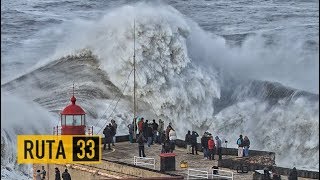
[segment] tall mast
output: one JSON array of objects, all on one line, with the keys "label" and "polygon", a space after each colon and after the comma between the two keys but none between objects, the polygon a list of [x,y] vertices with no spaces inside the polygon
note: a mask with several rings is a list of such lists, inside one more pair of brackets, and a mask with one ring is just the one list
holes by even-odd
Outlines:
[{"label": "tall mast", "polygon": [[[135,19],[134,21],[134,26],[133,30],[134,28],[133,34],[134,42],[134,46],[133,51],[134,49],[133,56],[133,60],[134,76],[134,83],[133,87],[134,91],[134,111],[133,109],[134,113],[134,118],[136,118],[136,76],[135,78],[136,72],[136,68],[135,53]],[[134,128],[133,139],[136,139],[136,119],[134,122]]]}]

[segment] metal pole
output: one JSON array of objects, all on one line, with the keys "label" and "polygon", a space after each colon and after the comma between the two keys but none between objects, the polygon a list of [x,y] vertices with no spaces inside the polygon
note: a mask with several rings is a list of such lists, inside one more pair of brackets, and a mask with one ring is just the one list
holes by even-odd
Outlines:
[{"label": "metal pole", "polygon": [[[134,119],[136,116],[136,81],[135,77],[136,73],[136,67],[135,69],[136,64],[135,57],[135,19],[134,21],[134,30],[133,34],[134,40],[134,47],[133,51],[134,49],[133,56],[133,60],[134,76],[134,88],[133,86],[134,90],[134,111],[133,109],[134,113]],[[133,139],[136,139],[136,121],[134,121],[134,128]]]}]

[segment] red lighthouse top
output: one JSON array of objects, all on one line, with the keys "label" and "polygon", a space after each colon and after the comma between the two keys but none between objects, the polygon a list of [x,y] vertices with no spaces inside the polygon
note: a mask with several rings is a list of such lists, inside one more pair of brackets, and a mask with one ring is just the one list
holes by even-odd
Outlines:
[{"label": "red lighthouse top", "polygon": [[86,114],[84,110],[79,106],[75,104],[76,100],[76,97],[75,99],[74,94],[71,99],[72,104],[71,104],[64,108],[64,109],[61,113],[61,115],[82,115]]}]

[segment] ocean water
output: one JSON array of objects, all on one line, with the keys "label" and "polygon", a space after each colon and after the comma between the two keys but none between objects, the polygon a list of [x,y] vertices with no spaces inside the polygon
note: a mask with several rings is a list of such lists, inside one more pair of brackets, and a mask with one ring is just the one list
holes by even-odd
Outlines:
[{"label": "ocean water", "polygon": [[[120,135],[127,132],[126,125],[132,120],[132,91],[133,21],[136,25],[136,50],[139,115],[148,119],[161,118],[173,123],[177,130],[178,138],[183,138],[186,130],[209,131],[231,142],[228,146],[235,147],[235,141],[240,134],[249,135],[253,149],[276,151],[276,164],[282,166],[318,170],[319,164],[319,120],[319,76],[319,1],[313,1],[214,1],[89,1],[5,1],[1,5],[1,52],[2,108],[1,124],[4,125],[1,132],[1,147],[7,156],[2,156],[1,171],[7,175],[3,178],[13,178],[15,173],[25,173],[26,177],[31,168],[15,164],[15,135],[27,133],[51,133],[50,126],[57,125],[59,116],[57,112],[67,105],[73,82],[75,82],[78,101],[88,113],[89,124],[95,126],[99,134],[108,119],[113,118],[118,122]],[[12,108],[21,107],[21,114],[12,116]],[[27,121],[31,127],[21,126],[21,121]]]}]

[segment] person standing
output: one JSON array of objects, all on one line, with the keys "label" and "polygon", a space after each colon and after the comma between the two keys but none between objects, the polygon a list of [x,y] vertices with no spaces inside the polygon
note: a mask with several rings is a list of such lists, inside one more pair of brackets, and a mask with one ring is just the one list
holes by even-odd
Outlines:
[{"label": "person standing", "polygon": [[148,120],[146,120],[143,125],[143,133],[144,137],[148,137]]},{"label": "person standing", "polygon": [[242,135],[240,135],[238,141],[237,139],[238,151],[238,157],[243,157],[243,139]]},{"label": "person standing", "polygon": [[62,173],[62,179],[65,180],[71,180],[71,177],[69,173],[68,174],[68,169],[64,169],[66,170]]},{"label": "person standing", "polygon": [[194,151],[196,151],[196,155],[198,155],[197,146],[197,137],[199,137],[199,134],[197,132],[193,131],[192,132],[192,153],[190,153],[194,155]]},{"label": "person standing", "polygon": [[175,148],[175,141],[177,137],[176,138],[176,133],[174,129],[173,130],[172,126],[169,132],[170,147],[170,152],[172,153]]},{"label": "person standing", "polygon": [[42,171],[38,170],[36,172],[35,180],[41,180],[41,172]]},{"label": "person standing", "polygon": [[44,180],[46,176],[46,172],[44,166],[42,166],[42,170],[41,175],[42,173],[42,179]]},{"label": "person standing", "polygon": [[143,130],[144,122],[144,118],[142,117],[141,116],[140,121],[138,121],[139,134],[141,132],[142,134]]},{"label": "person standing", "polygon": [[153,131],[152,126],[150,123],[147,128],[147,141],[148,147],[150,147],[152,143]]},{"label": "person standing", "polygon": [[139,157],[146,157],[144,150],[144,147],[145,139],[142,132],[140,132],[137,140],[139,148]]},{"label": "person standing", "polygon": [[206,132],[205,132],[202,137],[201,140],[201,145],[203,150],[204,158],[204,159],[208,159],[208,144],[209,136],[208,138],[209,134]]},{"label": "person standing", "polygon": [[134,128],[133,123],[129,123],[131,124],[127,124],[129,125],[127,126],[129,131],[129,139],[130,143],[133,143],[133,136],[134,130],[133,126]]},{"label": "person standing", "polygon": [[106,150],[106,144],[108,144],[108,150],[111,150],[110,144],[112,140],[111,141],[112,135],[111,128],[111,124],[110,124],[108,125],[107,125],[103,131],[103,133],[105,136],[104,141],[104,145],[103,150]]},{"label": "person standing", "polygon": [[214,155],[215,155],[214,151],[215,147],[215,143],[212,136],[210,136],[208,142],[208,159],[210,160],[214,160]]},{"label": "person standing", "polygon": [[161,144],[163,143],[162,138],[163,140],[162,134],[163,136],[164,126],[164,122],[160,119],[159,118],[159,123],[157,131],[158,131],[158,136],[159,134],[158,139],[159,140],[158,143]]},{"label": "person standing", "polygon": [[155,143],[157,143],[158,139],[156,138],[158,137],[157,134],[158,126],[159,126],[156,122],[154,118],[153,121],[152,126],[153,132],[153,136],[152,143],[153,145],[153,141]]},{"label": "person standing", "polygon": [[114,144],[116,141],[116,137],[115,136],[117,132],[117,125],[114,119],[111,120],[111,121],[113,133],[112,136],[112,145],[115,146],[115,144]]},{"label": "person standing", "polygon": [[244,154],[244,155],[246,158],[249,154],[250,141],[246,135],[243,140]]},{"label": "person standing", "polygon": [[58,168],[56,166],[55,171],[55,180],[61,180],[60,172]]},{"label": "person standing", "polygon": [[187,154],[191,154],[191,150],[192,138],[190,130],[188,130],[188,132],[185,137],[185,142],[187,146]]},{"label": "person standing", "polygon": [[219,160],[223,159],[222,158],[222,143],[218,136],[215,137],[216,141],[216,147],[217,153],[219,157]]},{"label": "person standing", "polygon": [[290,172],[288,178],[288,180],[298,180],[298,176],[296,168],[294,167]]}]

